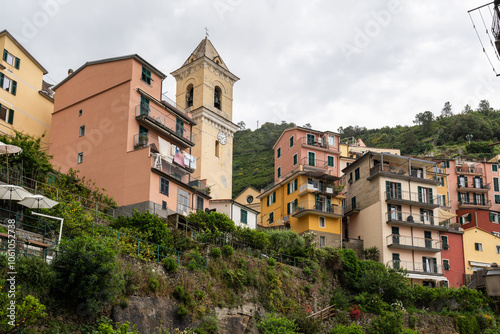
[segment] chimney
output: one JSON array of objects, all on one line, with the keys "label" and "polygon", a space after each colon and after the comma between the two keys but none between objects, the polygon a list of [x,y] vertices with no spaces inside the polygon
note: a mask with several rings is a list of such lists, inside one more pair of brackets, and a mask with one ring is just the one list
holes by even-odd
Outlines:
[{"label": "chimney", "polygon": [[74,72],[71,68],[69,69],[68,70],[68,76],[69,76]]}]

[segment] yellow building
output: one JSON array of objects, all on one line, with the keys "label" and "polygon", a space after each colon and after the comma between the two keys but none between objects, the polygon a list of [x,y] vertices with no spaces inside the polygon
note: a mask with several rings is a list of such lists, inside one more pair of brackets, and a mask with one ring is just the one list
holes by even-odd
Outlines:
[{"label": "yellow building", "polygon": [[196,137],[194,146],[192,150],[192,155],[198,158],[197,168],[194,174],[197,178],[207,180],[207,184],[211,186],[211,195],[213,199],[225,199],[232,198],[232,158],[234,133],[238,130],[238,126],[232,122],[233,84],[240,79],[230,72],[226,65],[210,41],[206,37],[198,46],[179,69],[171,73],[177,81],[176,98],[177,105],[191,113],[197,124],[193,129],[193,133]]},{"label": "yellow building", "polygon": [[268,186],[258,197],[261,203],[261,213],[262,225],[267,228],[277,228],[290,229],[300,234],[314,232],[316,236],[316,241],[320,247],[328,246],[341,247],[342,238],[341,234],[342,222],[342,201],[345,197],[338,193],[334,182],[339,178],[327,174],[310,171],[295,171],[279,182]]},{"label": "yellow building", "polygon": [[463,236],[465,269],[465,274],[471,274],[478,269],[487,268],[492,262],[500,263],[500,237],[477,227],[466,229]]},{"label": "yellow building", "polygon": [[0,105],[0,133],[12,135],[15,130],[37,138],[45,134],[45,138],[41,141],[47,146],[49,141],[53,103],[52,93],[47,83],[43,81],[43,76],[48,73],[46,69],[7,31],[3,29],[0,33],[0,48],[2,52],[2,58],[0,64]]}]

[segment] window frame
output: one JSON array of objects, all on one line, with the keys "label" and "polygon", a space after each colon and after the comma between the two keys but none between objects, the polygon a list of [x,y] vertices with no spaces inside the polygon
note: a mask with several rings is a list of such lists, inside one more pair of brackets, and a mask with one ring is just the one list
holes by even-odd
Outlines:
[{"label": "window frame", "polygon": [[361,168],[357,167],[354,172],[354,181],[356,181],[360,179],[360,169]]},{"label": "window frame", "polygon": [[451,265],[450,267],[449,261],[448,259],[444,259],[442,260],[443,262],[443,269],[445,270],[449,270],[447,271],[451,270]]},{"label": "window frame", "polygon": [[[20,68],[20,58],[17,57],[11,53],[6,49],[4,49],[3,53],[3,57],[2,59],[10,65],[19,70]],[[9,61],[9,55],[12,59],[12,63],[10,62]]]},{"label": "window frame", "polygon": [[79,152],[77,156],[77,164],[79,164],[83,163],[84,153],[85,152]]},{"label": "window frame", "polygon": [[313,146],[315,142],[316,136],[314,134],[308,133],[306,135],[306,141],[307,145],[309,145]]},{"label": "window frame", "polygon": [[280,178],[281,176],[281,167],[280,165],[277,169],[277,178]]},{"label": "window frame", "polygon": [[[308,156],[307,165],[313,167],[317,166],[316,165],[316,152],[310,151],[308,151]],[[312,165],[310,162],[311,162],[311,155],[312,153],[312,157],[314,161]]]},{"label": "window frame", "polygon": [[269,214],[268,223],[270,224],[274,223],[274,212],[270,212]]},{"label": "window frame", "polygon": [[289,139],[290,148],[294,146],[294,135],[292,135]]},{"label": "window frame", "polygon": [[492,172],[497,172],[498,170],[498,165],[496,164],[492,164]]},{"label": "window frame", "polygon": [[281,147],[278,147],[277,150],[277,154],[276,152],[277,158],[278,160],[281,156]]},{"label": "window frame", "polygon": [[319,228],[325,228],[326,230],[326,218],[322,216],[319,216],[318,219],[318,224]]},{"label": "window frame", "polygon": [[248,211],[243,209],[241,209],[240,216],[240,222],[244,224],[248,224]]},{"label": "window frame", "polygon": [[[335,156],[327,155],[327,166],[330,167],[334,168],[335,166]],[[330,159],[332,160],[332,164],[330,164]]]},{"label": "window frame", "polygon": [[144,66],[142,66],[141,79],[144,82],[150,86],[151,86],[151,82],[153,81],[152,76],[152,75],[151,71]]},{"label": "window frame", "polygon": [[203,211],[204,209],[204,201],[203,197],[202,197],[198,195],[197,194],[196,201],[196,207],[197,211]]},{"label": "window frame", "polygon": [[483,251],[482,243],[476,242],[475,242],[474,246],[476,251]]},{"label": "window frame", "polygon": [[441,239],[442,247],[443,250],[449,250],[449,247],[448,236],[444,235],[441,235]]},{"label": "window frame", "polygon": [[293,155],[293,166],[297,165],[298,161],[298,155],[297,153]]},{"label": "window frame", "polygon": [[324,236],[320,236],[319,243],[319,247],[326,247],[326,237]]},{"label": "window frame", "polygon": [[[10,109],[5,106],[1,104],[0,105],[0,120],[1,120],[12,125],[13,125],[14,115],[14,110],[12,109]],[[3,108],[5,111],[5,119],[1,117],[2,111]]]},{"label": "window frame", "polygon": [[85,136],[85,125],[83,125],[79,127],[79,137]]},{"label": "window frame", "polygon": [[163,177],[160,177],[160,187],[159,192],[162,194],[166,196],[169,196],[169,180]]}]

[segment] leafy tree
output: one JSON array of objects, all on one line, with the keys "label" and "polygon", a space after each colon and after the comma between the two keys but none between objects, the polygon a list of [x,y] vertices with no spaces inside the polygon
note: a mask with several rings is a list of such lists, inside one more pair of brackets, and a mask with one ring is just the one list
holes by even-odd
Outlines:
[{"label": "leafy tree", "polygon": [[109,225],[113,228],[121,230],[127,233],[138,237],[141,239],[168,247],[172,247],[173,241],[172,233],[164,220],[157,216],[146,212],[141,213],[134,209],[132,216],[120,216]]},{"label": "leafy tree", "polygon": [[239,131],[247,130],[246,129],[246,125],[244,121],[241,121],[237,123],[237,125],[239,128],[238,132]]},{"label": "leafy tree", "polygon": [[309,123],[305,123],[307,124],[303,125],[303,127],[308,129],[312,129],[312,125]]},{"label": "leafy tree", "polygon": [[292,319],[288,319],[284,317],[279,317],[274,314],[268,314],[262,321],[257,324],[257,329],[258,327],[260,333],[265,334],[298,334],[299,328]]},{"label": "leafy tree", "polygon": [[116,261],[116,257],[118,252],[114,240],[110,239],[101,239],[95,240],[87,236],[82,236],[69,241],[63,241],[60,246],[57,256],[52,263],[53,268],[56,274],[54,287],[61,297],[77,307],[77,311],[91,314],[95,314],[105,306],[114,301],[122,290],[124,286],[124,282],[122,277],[118,270],[118,265]]},{"label": "leafy tree", "polygon": [[444,117],[449,117],[453,115],[452,108],[452,104],[451,106],[450,102],[446,102],[441,112],[441,116]]}]

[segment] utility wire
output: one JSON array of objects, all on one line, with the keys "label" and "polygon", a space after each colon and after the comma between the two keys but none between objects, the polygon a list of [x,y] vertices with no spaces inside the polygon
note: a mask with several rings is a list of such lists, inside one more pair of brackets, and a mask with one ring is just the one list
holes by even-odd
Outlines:
[{"label": "utility wire", "polygon": [[496,72],[496,71],[489,56],[488,55],[478,32],[476,26],[472,17],[469,11],[469,16],[479,41],[488,60],[491,66],[494,73],[498,76],[500,75]]}]

